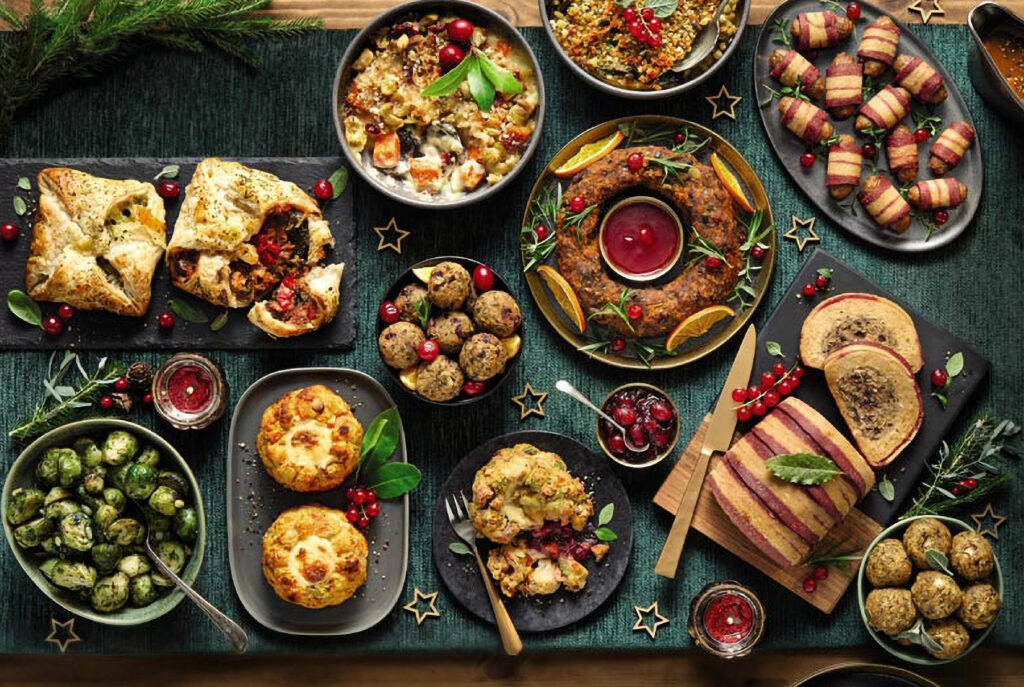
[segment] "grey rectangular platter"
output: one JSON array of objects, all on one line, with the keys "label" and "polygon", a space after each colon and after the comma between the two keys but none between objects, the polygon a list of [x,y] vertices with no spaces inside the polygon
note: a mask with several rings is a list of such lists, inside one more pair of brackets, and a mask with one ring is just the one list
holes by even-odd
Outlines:
[{"label": "grey rectangular platter", "polygon": [[[264,376],[252,384],[238,400],[231,423],[227,456],[227,530],[231,576],[236,592],[247,611],[260,624],[277,632],[299,635],[344,635],[365,631],[386,617],[402,594],[407,570],[409,543],[409,516],[408,495],[395,499],[380,501],[380,513],[366,531],[369,544],[368,581],[352,598],[337,606],[318,609],[309,609],[284,601],[276,595],[264,578],[261,567],[262,536],[281,511],[295,506],[316,503],[341,509],[345,486],[328,492],[304,493],[290,491],[277,484],[265,470],[255,448],[262,414],[267,407],[287,392],[315,384],[322,384],[338,393],[349,403],[356,418],[365,429],[376,415],[395,405],[389,395],[377,381],[358,371],[341,368],[300,368],[280,371]],[[409,462],[403,428],[393,461]]]},{"label": "grey rectangular platter", "polygon": [[[161,331],[155,322],[158,314],[169,309],[170,299],[184,300],[202,310],[212,322],[224,310],[172,287],[162,259],[153,278],[151,303],[145,315],[136,319],[98,311],[78,312],[60,336],[52,337],[14,317],[5,307],[0,319],[0,349],[130,349],[143,350],[168,349],[228,349],[239,350],[284,349],[347,350],[353,347],[356,334],[356,271],[351,188],[322,209],[336,242],[333,251],[328,251],[327,262],[345,263],[338,315],[318,331],[288,339],[273,339],[246,319],[248,308],[232,310],[225,327],[213,332],[208,323],[188,323],[179,317],[172,331]],[[25,289],[24,273],[32,236],[33,215],[37,205],[37,172],[47,167],[68,166],[103,178],[150,180],[167,164],[180,165],[178,180],[182,190],[178,199],[165,201],[167,233],[170,238],[187,185],[200,158],[89,158],[81,159],[0,159],[0,221],[16,221],[22,231],[17,240],[0,242],[0,296],[13,289]],[[344,163],[340,157],[316,157],[312,158],[233,158],[240,163],[275,174],[309,192],[317,179],[328,177]],[[26,200],[29,210],[23,217],[16,217],[13,208],[14,195]],[[30,179],[32,191],[24,191],[16,185],[21,176]],[[56,313],[56,304],[41,303],[44,314]]]}]

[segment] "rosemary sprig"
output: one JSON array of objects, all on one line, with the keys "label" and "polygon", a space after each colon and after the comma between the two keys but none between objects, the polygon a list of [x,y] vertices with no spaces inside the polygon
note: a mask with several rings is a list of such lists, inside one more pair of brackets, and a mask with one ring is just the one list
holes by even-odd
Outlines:
[{"label": "rosemary sprig", "polygon": [[[54,366],[57,353],[51,355],[43,385],[45,393],[30,415],[9,432],[9,436],[19,440],[36,436],[67,422],[91,407],[102,388],[112,383],[123,374],[122,366],[108,363],[107,357],[101,358],[92,374],[87,373],[77,353],[66,352],[59,365]],[[77,371],[81,378],[80,386],[76,387],[67,380],[68,375]]]},{"label": "rosemary sprig", "polygon": [[636,356],[644,363],[646,367],[650,368],[654,359],[660,356],[674,355],[674,351],[669,351],[663,345],[655,344],[648,344],[635,339],[632,343]]},{"label": "rosemary sprig", "polygon": [[687,127],[683,127],[677,134],[682,134],[684,138],[683,141],[673,144],[672,151],[682,154],[695,155],[710,142],[710,137],[701,138]]},{"label": "rosemary sprig", "polygon": [[738,302],[741,311],[751,304],[756,295],[753,285],[761,268],[761,263],[752,257],[752,252],[755,247],[759,247],[764,251],[770,247],[763,241],[774,229],[774,224],[764,224],[764,211],[758,210],[753,213],[748,221],[740,220],[740,224],[745,228],[745,239],[740,248],[740,252],[743,258],[743,265],[738,274],[737,282],[730,299]]},{"label": "rosemary sprig", "polygon": [[577,244],[582,244],[582,237],[579,230],[579,227],[583,220],[597,208],[597,204],[591,204],[586,206],[578,212],[567,211],[563,216],[563,226],[573,229]]},{"label": "rosemary sprig", "polygon": [[776,20],[772,25],[772,40],[788,48],[792,48],[792,36],[789,29],[790,22],[787,18],[783,17]]},{"label": "rosemary sprig", "polygon": [[637,121],[633,120],[619,125],[619,130],[624,136],[626,146],[647,144],[654,143],[660,140],[672,137],[676,131],[675,128],[667,125],[660,125],[651,130],[644,130]]},{"label": "rosemary sprig", "polygon": [[681,173],[685,171],[688,175],[693,166],[681,160],[655,157],[650,157],[645,160],[660,166],[663,170],[663,176],[660,184],[665,184],[670,174],[674,176],[681,181],[682,179]]},{"label": "rosemary sprig", "polygon": [[[562,186],[556,182],[550,186],[537,198],[532,203],[527,223],[521,228],[520,243],[520,249],[525,259],[524,272],[528,272],[545,261],[556,245],[555,227],[557,222],[557,215],[562,203]],[[543,240],[538,240],[534,228],[539,225],[543,225],[549,231]]]},{"label": "rosemary sprig", "polygon": [[725,255],[717,245],[703,237],[694,229],[693,233],[694,237],[692,241],[688,243],[686,248],[688,255],[692,255],[687,262],[687,266],[706,257],[712,257],[717,258],[725,264],[727,261]]},{"label": "rosemary sprig", "polygon": [[844,542],[840,541],[835,543],[809,558],[804,565],[809,567],[822,566],[833,567],[847,577],[852,577],[846,568],[852,563],[858,563],[862,560],[861,549],[854,548],[843,551],[837,551]]},{"label": "rosemary sprig", "polygon": [[631,332],[636,332],[627,314],[627,306],[626,302],[631,291],[629,288],[623,288],[619,295],[619,299],[617,303],[608,302],[598,310],[590,314],[587,318],[588,322],[592,319],[601,316],[612,316],[617,317],[623,321],[629,328]]}]

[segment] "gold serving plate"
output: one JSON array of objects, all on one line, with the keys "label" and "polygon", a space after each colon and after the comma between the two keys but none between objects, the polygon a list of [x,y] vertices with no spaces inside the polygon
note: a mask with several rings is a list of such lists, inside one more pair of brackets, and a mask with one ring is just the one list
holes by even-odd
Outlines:
[{"label": "gold serving plate", "polygon": [[[529,222],[534,201],[556,180],[553,171],[565,163],[584,145],[612,135],[620,125],[633,123],[648,129],[663,126],[688,129],[700,139],[709,138],[710,142],[695,155],[705,163],[712,152],[716,152],[733,170],[755,210],[762,210],[766,224],[774,225],[774,220],[764,187],[746,159],[728,141],[712,130],[685,119],[658,115],[641,115],[610,120],[582,132],[562,148],[550,161],[535,183],[523,212],[521,226],[526,227]],[[588,356],[608,365],[622,368],[642,370],[668,369],[682,366],[703,358],[722,346],[746,325],[763,299],[773,273],[776,248],[776,231],[772,230],[764,241],[769,247],[752,287],[755,293],[752,302],[739,314],[713,327],[707,334],[684,343],[675,355],[655,357],[648,366],[641,358],[607,352],[585,352]],[[532,296],[549,323],[563,339],[578,349],[594,342],[580,334],[556,301],[534,268],[524,273]],[[555,261],[555,250],[544,261],[549,265]],[[521,261],[525,269],[526,259],[520,249]]]}]

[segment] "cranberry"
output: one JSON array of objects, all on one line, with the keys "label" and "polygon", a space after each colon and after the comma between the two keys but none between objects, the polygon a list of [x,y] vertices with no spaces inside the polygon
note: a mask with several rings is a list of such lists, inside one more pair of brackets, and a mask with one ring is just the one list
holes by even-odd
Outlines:
[{"label": "cranberry", "polygon": [[373,503],[377,502],[378,498],[376,492],[370,488],[365,490],[365,503],[370,504],[368,503]]},{"label": "cranberry", "polygon": [[608,436],[606,443],[609,449],[614,453],[622,453],[625,449],[625,443],[621,434],[615,433]]},{"label": "cranberry", "polygon": [[764,372],[761,377],[761,388],[763,391],[772,388],[774,385],[776,380],[774,375],[770,372]]},{"label": "cranberry", "polygon": [[800,383],[800,378],[798,377],[794,377],[789,380],[790,382],[791,389],[795,389],[799,387]]},{"label": "cranberry", "polygon": [[818,274],[815,280],[815,285],[818,290],[823,291],[828,288],[830,281],[826,276]]},{"label": "cranberry", "polygon": [[967,490],[972,490],[977,487],[977,480],[973,478],[965,478],[967,479],[960,480],[957,484]]},{"label": "cranberry", "polygon": [[353,505],[348,507],[346,511],[346,518],[349,522],[354,524],[359,520],[360,516],[359,510]]},{"label": "cranberry", "polygon": [[931,373],[931,382],[934,387],[941,387],[945,386],[948,380],[948,376],[945,370],[941,368],[936,368]]},{"label": "cranberry", "polygon": [[645,431],[649,434],[654,432],[658,430],[659,428],[658,422],[652,417],[645,417],[642,421],[642,425]]},{"label": "cranberry", "polygon": [[640,10],[640,15],[644,21],[650,22],[654,17],[653,8],[645,7]]},{"label": "cranberry", "polygon": [[0,223],[0,237],[7,241],[12,241],[18,237],[20,229],[16,224],[9,222]]},{"label": "cranberry", "polygon": [[128,380],[124,377],[120,377],[115,380],[113,385],[114,389],[119,392],[125,392],[129,389],[129,384]]},{"label": "cranberry", "polygon": [[584,197],[582,195],[578,195],[570,198],[570,210],[575,213],[578,213],[583,211],[586,205]]},{"label": "cranberry", "polygon": [[633,320],[639,320],[643,315],[643,308],[638,304],[633,303],[629,305],[627,309],[627,315],[628,319]]},{"label": "cranberry", "polygon": [[649,224],[641,224],[638,230],[638,236],[641,243],[647,246],[653,246],[656,241],[653,230]]},{"label": "cranberry", "polygon": [[379,307],[379,316],[382,322],[386,324],[392,324],[398,321],[400,317],[400,312],[396,304],[390,301],[383,301]]},{"label": "cranberry", "polygon": [[750,407],[744,406],[739,408],[738,408],[736,412],[737,418],[740,422],[745,422],[751,420],[751,412]]},{"label": "cranberry", "polygon": [[353,486],[351,486],[346,489],[345,493],[345,497],[346,501],[351,502],[353,501],[356,489],[357,488]]},{"label": "cranberry", "polygon": [[773,407],[778,405],[781,400],[780,392],[775,389],[769,389],[765,394],[764,399],[764,403],[769,407]]},{"label": "cranberry", "polygon": [[759,400],[754,402],[751,406],[751,412],[756,416],[760,417],[765,415],[767,411],[767,406],[763,401]]},{"label": "cranberry", "polygon": [[653,34],[646,40],[650,46],[655,48],[660,47],[663,41],[661,34]]},{"label": "cranberry", "polygon": [[358,487],[354,489],[351,501],[355,504],[359,505],[365,502],[366,491],[362,487]]},{"label": "cranberry", "polygon": [[761,394],[761,390],[759,386],[750,386],[747,390],[747,400],[752,401],[758,398]]},{"label": "cranberry", "polygon": [[792,371],[792,376],[797,379],[801,378],[805,374],[805,370],[801,365],[796,365]]},{"label": "cranberry", "polygon": [[846,15],[850,20],[855,21],[859,19],[861,15],[861,7],[855,2],[850,2],[846,7],[845,11]]},{"label": "cranberry", "polygon": [[868,143],[863,145],[861,150],[862,156],[866,158],[873,159],[877,156],[877,148],[872,144]]},{"label": "cranberry", "polygon": [[635,9],[630,7],[623,10],[623,19],[628,22],[634,22],[637,18],[637,13]]},{"label": "cranberry", "polygon": [[738,403],[742,403],[746,401],[746,389],[741,387],[733,389],[731,396],[733,400]]},{"label": "cranberry", "polygon": [[313,189],[313,193],[316,199],[322,201],[326,201],[331,199],[333,195],[333,187],[330,181],[326,179],[318,179],[315,183]]},{"label": "cranberry", "polygon": [[929,132],[923,128],[919,128],[914,131],[914,138],[917,143],[922,143],[929,138]]},{"label": "cranberry", "polygon": [[539,224],[534,227],[534,233],[536,237],[537,241],[543,241],[548,235],[548,229],[544,224]]},{"label": "cranberry", "polygon": [[144,405],[151,405],[153,401],[152,393],[146,392],[142,397],[142,401]]},{"label": "cranberry", "polygon": [[611,343],[611,348],[613,352],[620,352],[624,350],[626,346],[626,343],[624,339],[620,337],[614,338]]},{"label": "cranberry", "polygon": [[639,153],[635,152],[628,155],[626,159],[627,168],[631,171],[635,172],[639,170],[643,167],[645,162],[643,156]]},{"label": "cranberry", "polygon": [[780,395],[785,396],[791,393],[793,389],[790,379],[787,378],[781,381],[778,386],[777,389]]},{"label": "cranberry", "polygon": [[958,485],[956,485],[952,487],[952,492],[955,496],[959,496],[962,492],[962,488]]},{"label": "cranberry", "polygon": [[814,592],[816,589],[817,583],[813,576],[808,578],[804,580],[802,586],[804,591],[809,594]]},{"label": "cranberry", "polygon": [[369,526],[369,522],[368,518],[364,517],[360,517],[356,522],[356,526],[361,529],[365,529]]},{"label": "cranberry", "polygon": [[816,286],[812,283],[807,283],[802,287],[802,291],[803,295],[809,297],[813,296],[816,292]]},{"label": "cranberry", "polygon": [[751,250],[751,256],[756,260],[760,262],[765,256],[765,249],[758,245],[755,245]]},{"label": "cranberry", "polygon": [[661,21],[656,17],[654,17],[648,21],[648,29],[655,34],[659,34],[662,28]]},{"label": "cranberry", "polygon": [[669,444],[671,437],[669,432],[665,430],[658,430],[653,434],[652,441],[657,448],[665,448]]},{"label": "cranberry", "polygon": [[801,166],[806,169],[812,167],[814,164],[816,159],[815,155],[811,152],[805,152],[800,156],[799,161]]},{"label": "cranberry", "polygon": [[113,407],[114,401],[112,397],[108,395],[104,395],[99,398],[99,403],[100,407],[104,410],[108,410]]},{"label": "cranberry", "polygon": [[439,64],[444,71],[449,71],[460,63],[464,58],[464,54],[461,48],[453,44],[447,44],[439,50],[438,56]]},{"label": "cranberry", "polygon": [[577,561],[581,562],[587,558],[590,553],[590,545],[583,543],[573,545],[570,552],[573,558]]},{"label": "cranberry", "polygon": [[422,343],[420,345],[417,352],[420,359],[428,363],[436,359],[440,352],[439,344],[436,339],[427,339]]},{"label": "cranberry", "polygon": [[168,200],[177,198],[180,193],[180,185],[178,181],[171,179],[165,179],[160,181],[156,189],[157,193],[160,197]]},{"label": "cranberry", "polygon": [[74,315],[75,311],[73,307],[67,304],[61,304],[58,309],[57,313],[61,320],[67,321],[71,319]]},{"label": "cranberry", "polygon": [[646,436],[642,426],[639,424],[634,424],[629,428],[630,440],[636,446],[641,446],[647,442]]},{"label": "cranberry", "polygon": [[467,380],[463,385],[463,392],[470,396],[474,396],[480,394],[486,387],[485,383],[483,382],[471,380]]},{"label": "cranberry", "polygon": [[776,377],[781,378],[786,374],[786,369],[785,364],[781,362],[778,362],[773,365],[772,371]]},{"label": "cranberry", "polygon": [[42,328],[45,332],[47,334],[51,336],[57,336],[61,334],[63,330],[63,321],[53,315],[42,318]]},{"label": "cranberry", "polygon": [[448,23],[446,29],[449,39],[456,42],[466,43],[471,40],[474,28],[473,24],[468,20],[459,18]]},{"label": "cranberry", "polygon": [[630,34],[637,40],[642,40],[645,34],[643,26],[639,20],[634,19],[628,23],[627,27]]},{"label": "cranberry", "polygon": [[825,580],[829,575],[829,571],[827,567],[823,565],[819,565],[814,568],[814,572],[813,572],[815,580]]},{"label": "cranberry", "polygon": [[660,422],[669,422],[673,417],[673,413],[671,407],[664,401],[659,400],[650,405],[650,413],[654,419]]},{"label": "cranberry", "polygon": [[949,220],[949,215],[947,211],[939,209],[941,210],[936,210],[933,214],[933,220],[935,224],[940,226],[945,224]]},{"label": "cranberry", "polygon": [[625,405],[619,405],[612,412],[613,417],[618,423],[624,427],[629,426],[636,422],[637,416],[636,412],[632,407]]},{"label": "cranberry", "polygon": [[379,125],[374,122],[367,122],[364,126],[365,131],[371,135],[375,136],[380,134],[381,130]]},{"label": "cranberry", "polygon": [[685,143],[687,139],[687,135],[681,132],[675,134],[673,139],[676,144],[681,144]]},{"label": "cranberry", "polygon": [[474,284],[479,292],[486,292],[493,288],[495,282],[493,271],[488,267],[484,265],[479,265],[474,269],[473,276]]},{"label": "cranberry", "polygon": [[371,502],[366,504],[364,510],[367,516],[371,518],[377,517],[379,513],[379,503],[375,502]]},{"label": "cranberry", "polygon": [[157,319],[159,327],[166,330],[171,329],[175,323],[175,318],[173,314],[169,312],[164,312],[159,314]]},{"label": "cranberry", "polygon": [[716,256],[704,256],[704,264],[706,268],[711,269],[715,269],[721,266],[722,262],[722,259]]}]

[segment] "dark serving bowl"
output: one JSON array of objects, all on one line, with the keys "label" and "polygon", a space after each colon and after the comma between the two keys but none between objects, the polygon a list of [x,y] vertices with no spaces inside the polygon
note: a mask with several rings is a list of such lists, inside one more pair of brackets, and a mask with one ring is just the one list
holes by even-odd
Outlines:
[{"label": "dark serving bowl", "polygon": [[[546,96],[542,70],[533,52],[523,37],[507,19],[491,9],[466,0],[412,0],[400,4],[377,16],[353,38],[344,53],[336,73],[331,93],[330,108],[341,147],[350,165],[368,184],[392,199],[411,206],[432,209],[442,209],[462,207],[481,201],[508,186],[527,164],[539,145],[544,121]],[[401,189],[388,187],[367,173],[359,156],[351,151],[345,138],[343,122],[339,112],[339,104],[342,98],[342,87],[348,83],[350,67],[378,30],[406,14],[453,11],[477,25],[495,27],[529,58],[537,84],[538,104],[534,117],[535,126],[530,140],[517,165],[494,185],[471,192],[451,200],[426,200]]]},{"label": "dark serving bowl", "polygon": [[[520,348],[517,354],[507,363],[504,371],[498,376],[487,381],[485,391],[473,396],[462,393],[450,401],[440,402],[428,399],[406,386],[399,377],[402,371],[388,366],[378,352],[382,362],[399,387],[406,393],[425,403],[441,406],[465,406],[479,401],[489,396],[502,386],[513,368],[522,356],[522,346],[526,344],[522,323],[517,333],[520,338]],[[382,301],[394,301],[401,289],[411,283],[423,283],[415,274],[414,270],[424,267],[431,267],[445,261],[456,262],[464,266],[471,275],[476,267],[486,264],[472,259],[458,256],[441,256],[421,261],[413,265],[400,275],[384,294]],[[491,268],[494,276],[494,285],[491,290],[505,291],[514,297],[522,310],[522,306],[520,301],[504,278]],[[386,326],[378,316],[376,319],[374,339],[375,343]]]},{"label": "dark serving bowl", "polygon": [[995,64],[983,41],[994,29],[1000,28],[1024,34],[1024,20],[1013,12],[994,2],[982,2],[975,6],[968,15],[968,27],[973,40],[969,54],[969,73],[973,86],[987,103],[1006,119],[1017,126],[1024,126],[1024,101],[1010,86]]},{"label": "dark serving bowl", "polygon": [[737,31],[727,46],[722,56],[708,68],[686,80],[658,90],[628,88],[616,85],[589,72],[571,58],[565,51],[554,34],[551,24],[547,6],[548,0],[538,0],[540,11],[545,32],[559,56],[574,74],[590,85],[609,94],[625,98],[641,100],[653,100],[662,99],[681,94],[698,86],[708,79],[726,63],[738,45],[748,22],[750,7],[750,0],[738,0],[736,12],[738,19]]}]

